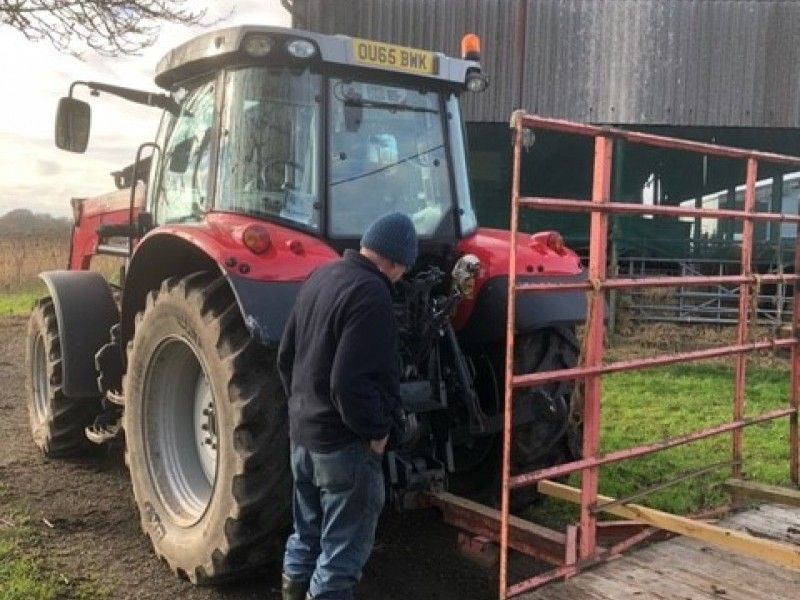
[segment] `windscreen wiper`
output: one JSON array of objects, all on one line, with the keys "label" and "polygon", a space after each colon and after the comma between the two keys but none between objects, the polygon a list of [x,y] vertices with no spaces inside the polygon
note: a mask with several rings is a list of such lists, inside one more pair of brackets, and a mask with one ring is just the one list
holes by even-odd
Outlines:
[{"label": "windscreen wiper", "polygon": [[399,159],[393,162],[359,174],[349,177],[331,182],[330,187],[344,183],[350,182],[370,176],[387,170],[399,165],[433,152],[444,147],[444,144],[442,143],[408,156]]},{"label": "windscreen wiper", "polygon": [[352,98],[344,99],[345,107],[371,108],[392,111],[404,111],[424,113],[439,114],[438,109],[416,106],[400,103],[396,103],[381,101]]}]

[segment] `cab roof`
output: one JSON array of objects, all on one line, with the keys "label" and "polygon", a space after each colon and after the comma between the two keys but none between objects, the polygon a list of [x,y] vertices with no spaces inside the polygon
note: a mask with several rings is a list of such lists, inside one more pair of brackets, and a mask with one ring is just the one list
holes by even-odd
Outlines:
[{"label": "cab roof", "polygon": [[[479,62],[452,58],[438,52],[430,52],[340,35],[330,35],[290,28],[254,25],[243,25],[204,33],[184,43],[167,53],[159,62],[156,69],[155,81],[161,88],[170,89],[184,81],[242,59],[254,60],[243,51],[243,42],[250,36],[269,35],[273,42],[273,48],[262,60],[269,64],[271,56],[296,62],[312,61],[379,70],[385,72],[395,72],[464,86],[469,71],[480,70]],[[293,59],[286,50],[286,44],[295,39],[308,40],[316,46],[317,54],[309,59]],[[403,51],[422,58],[424,64],[427,68],[427,59],[433,63],[428,72],[417,69],[402,68],[398,63]],[[370,61],[369,57],[384,56],[393,52],[398,58],[391,67],[387,61]],[[360,59],[356,54],[355,48],[369,48],[369,56],[364,52]]]}]

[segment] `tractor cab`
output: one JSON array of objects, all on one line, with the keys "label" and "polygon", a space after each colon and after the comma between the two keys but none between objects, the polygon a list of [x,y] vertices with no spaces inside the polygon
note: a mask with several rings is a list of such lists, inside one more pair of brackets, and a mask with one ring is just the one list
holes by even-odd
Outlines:
[{"label": "tractor cab", "polygon": [[[421,241],[455,243],[478,227],[468,185],[463,126],[458,97],[464,90],[484,90],[487,81],[480,69],[477,37],[469,35],[463,59],[448,58],[442,54],[354,38],[272,27],[244,26],[204,34],[172,50],[158,65],[155,81],[170,94],[159,96],[165,111],[155,145],[160,156],[150,168],[146,210],[153,225],[199,222],[209,213],[231,213],[259,219],[322,238],[337,251],[356,243],[369,223],[387,212],[400,211],[411,216]],[[108,92],[110,86],[88,83],[91,90]]]}]

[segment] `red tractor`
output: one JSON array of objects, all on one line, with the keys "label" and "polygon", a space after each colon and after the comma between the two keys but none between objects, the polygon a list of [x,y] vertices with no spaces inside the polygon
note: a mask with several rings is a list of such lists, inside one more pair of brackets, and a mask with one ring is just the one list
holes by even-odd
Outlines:
[{"label": "red tractor", "polygon": [[[89,138],[90,105],[72,96],[78,86],[163,110],[156,142],[142,144],[131,167],[114,174],[119,191],[96,198],[72,200],[75,219],[68,270],[42,273],[50,294],[38,302],[31,315],[27,347],[30,419],[35,442],[48,457],[74,454],[122,435],[140,519],[156,550],[179,575],[198,583],[215,583],[253,570],[281,554],[291,515],[286,401],[276,372],[275,349],[298,290],[311,271],[357,246],[365,226],[384,213],[401,210],[413,218],[420,241],[420,259],[396,290],[396,311],[401,330],[399,353],[403,402],[418,434],[387,455],[385,469],[392,505],[412,509],[419,492],[449,488],[466,492],[497,488],[509,243],[517,243],[520,280],[584,279],[579,259],[552,231],[511,239],[506,231],[479,228],[470,195],[459,95],[484,90],[487,81],[471,41],[463,59],[366,40],[273,27],[243,26],[206,33],[172,50],[158,65],[155,82],[168,93],[154,93],[94,82],[75,82],[58,106],[55,143],[62,149],[83,153]],[[577,456],[579,409],[568,384],[559,383],[519,393],[513,463],[519,470],[556,463]],[[517,309],[515,362],[521,372],[572,366],[578,359],[573,326],[584,318],[585,298],[581,292],[520,297]],[[89,269],[93,256],[118,256],[122,265],[118,284]]]}]

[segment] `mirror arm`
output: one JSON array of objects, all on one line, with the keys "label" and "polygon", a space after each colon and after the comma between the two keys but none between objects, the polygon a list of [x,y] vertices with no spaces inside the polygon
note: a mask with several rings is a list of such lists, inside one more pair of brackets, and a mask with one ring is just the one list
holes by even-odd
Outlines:
[{"label": "mirror arm", "polygon": [[74,88],[78,85],[86,85],[94,96],[100,91],[112,94],[135,103],[161,108],[166,110],[175,115],[179,114],[179,106],[169,95],[149,92],[107,84],[99,82],[85,81],[75,81],[70,85],[69,92],[69,96],[72,97]]}]

